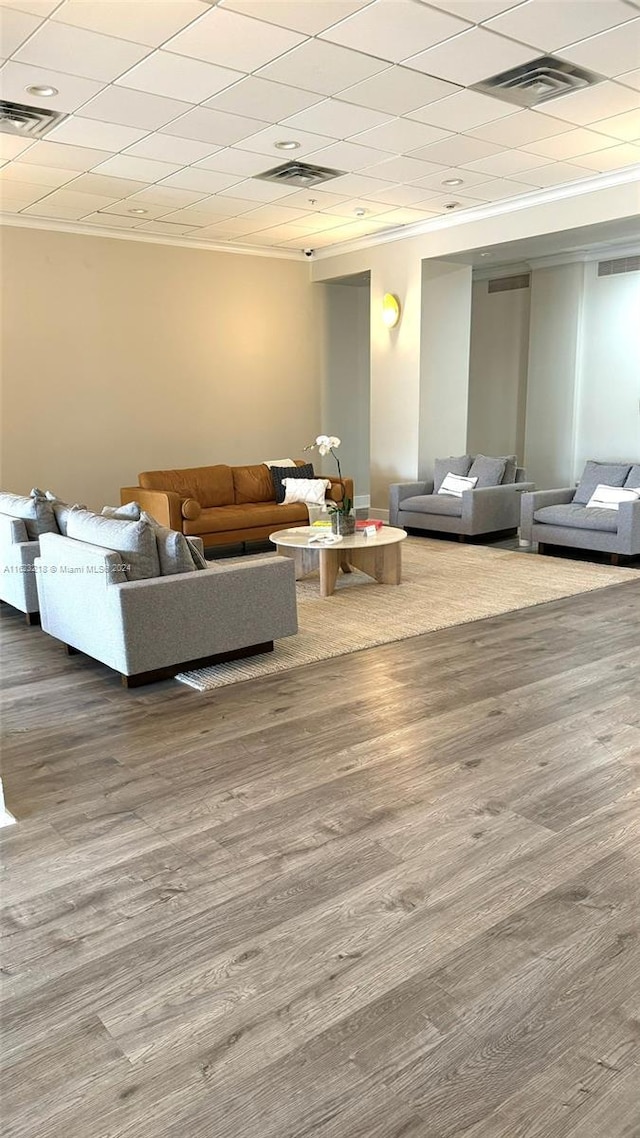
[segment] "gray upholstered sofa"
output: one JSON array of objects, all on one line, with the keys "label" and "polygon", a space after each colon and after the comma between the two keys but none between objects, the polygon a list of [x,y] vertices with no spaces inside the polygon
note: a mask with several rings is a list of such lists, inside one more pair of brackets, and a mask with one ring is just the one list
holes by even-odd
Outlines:
[{"label": "gray upholstered sofa", "polygon": [[140,518],[100,517],[83,510],[70,512],[67,536],[50,533],[40,535],[40,554],[35,563],[42,630],[65,643],[69,652],[83,652],[120,672],[126,687],[161,679],[189,669],[271,650],[275,639],[297,633],[294,565],[288,558],[244,559],[241,565],[218,563],[200,569],[201,547],[191,561],[191,539],[158,525],[144,514]]},{"label": "gray upholstered sofa", "polygon": [[617,509],[587,507],[587,503],[599,484],[632,489],[640,488],[640,462],[608,463],[588,461],[578,486],[527,493],[522,496],[521,539],[530,542],[537,542],[539,552],[544,554],[545,546],[550,545],[609,553],[614,564],[623,556],[632,557],[640,555],[640,500],[621,502]]},{"label": "gray upholstered sofa", "polygon": [[[526,471],[518,466],[516,456],[503,456],[497,459],[489,459],[485,456],[465,455],[436,460],[433,479],[410,483],[394,484],[390,486],[389,523],[396,527],[455,534],[462,540],[469,537],[516,530],[520,519],[520,502],[523,491],[534,490],[534,484],[526,481]],[[460,498],[437,492],[448,472],[465,476],[470,473],[477,459],[476,469],[485,470],[476,488],[463,491]],[[489,479],[493,479],[494,484],[482,485]],[[486,458],[485,465],[479,462]]]}]

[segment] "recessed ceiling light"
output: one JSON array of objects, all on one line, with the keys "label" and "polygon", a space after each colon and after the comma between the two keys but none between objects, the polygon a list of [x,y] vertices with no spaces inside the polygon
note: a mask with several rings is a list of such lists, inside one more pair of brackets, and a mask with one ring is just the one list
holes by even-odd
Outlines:
[{"label": "recessed ceiling light", "polygon": [[483,252],[479,255],[483,258],[490,257],[492,253],[488,252]]},{"label": "recessed ceiling light", "polygon": [[275,148],[286,151],[293,150],[300,148],[301,144],[297,141],[293,140],[283,140],[275,143]]},{"label": "recessed ceiling light", "polygon": [[360,218],[366,216],[367,211],[363,208],[359,208],[354,211],[355,215],[356,216]]},{"label": "recessed ceiling light", "polygon": [[456,201],[445,203],[444,209],[449,211],[453,210],[458,207],[460,203]]},{"label": "recessed ceiling light", "polygon": [[443,181],[442,185],[450,187],[462,185],[463,183],[463,179],[459,178],[446,179],[448,180]]},{"label": "recessed ceiling light", "polygon": [[139,215],[143,215],[148,213],[148,210],[143,208],[133,208],[128,211],[132,214]]},{"label": "recessed ceiling light", "polygon": [[24,89],[30,94],[39,97],[51,97],[59,94],[59,90],[53,86],[45,85],[30,85]]}]

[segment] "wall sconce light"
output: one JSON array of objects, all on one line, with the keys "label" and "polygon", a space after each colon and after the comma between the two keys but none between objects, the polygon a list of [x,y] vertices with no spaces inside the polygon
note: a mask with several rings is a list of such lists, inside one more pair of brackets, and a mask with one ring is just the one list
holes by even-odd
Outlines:
[{"label": "wall sconce light", "polygon": [[389,293],[385,293],[383,300],[383,320],[386,326],[390,328],[396,327],[399,323],[401,312],[400,301],[396,295]]}]

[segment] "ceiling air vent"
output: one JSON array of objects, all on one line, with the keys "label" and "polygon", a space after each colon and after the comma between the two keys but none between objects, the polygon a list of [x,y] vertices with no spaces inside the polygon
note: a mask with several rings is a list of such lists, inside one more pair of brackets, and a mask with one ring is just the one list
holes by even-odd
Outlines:
[{"label": "ceiling air vent", "polygon": [[41,138],[56,125],[67,117],[65,113],[53,111],[37,107],[0,100],[0,132],[16,135],[24,138],[35,139]]},{"label": "ceiling air vent", "polygon": [[473,85],[471,89],[523,107],[534,107],[563,95],[598,84],[603,81],[604,77],[576,65],[551,56],[543,56],[510,70],[495,75]]},{"label": "ceiling air vent", "polygon": [[598,265],[598,276],[609,276],[632,272],[640,271],[640,256],[636,255],[602,261]]},{"label": "ceiling air vent", "polygon": [[527,272],[522,274],[509,276],[501,278],[492,279],[488,281],[488,292],[491,293],[529,288],[530,282],[530,276]]},{"label": "ceiling air vent", "polygon": [[310,188],[342,175],[343,171],[318,166],[292,161],[276,167],[256,176],[257,179],[302,188]]}]

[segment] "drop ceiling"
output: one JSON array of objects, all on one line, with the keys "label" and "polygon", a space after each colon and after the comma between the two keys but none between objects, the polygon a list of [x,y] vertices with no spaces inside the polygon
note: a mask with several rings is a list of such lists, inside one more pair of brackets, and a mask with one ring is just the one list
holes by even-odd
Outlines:
[{"label": "drop ceiling", "polygon": [[[578,183],[640,164],[640,0],[363,0],[4,0],[0,0],[0,98],[63,112],[67,117],[40,141],[0,133],[0,203],[5,219],[91,231],[103,230],[204,245],[295,254],[304,249],[337,248],[350,241],[438,218],[456,201],[455,213]],[[467,88],[495,73],[545,54],[553,54],[604,76],[598,85],[525,110]],[[343,172],[316,191],[259,181],[257,175],[292,158]],[[26,88],[45,85],[58,89],[54,97],[34,97]],[[285,140],[299,145],[284,153],[276,144]]]}]

